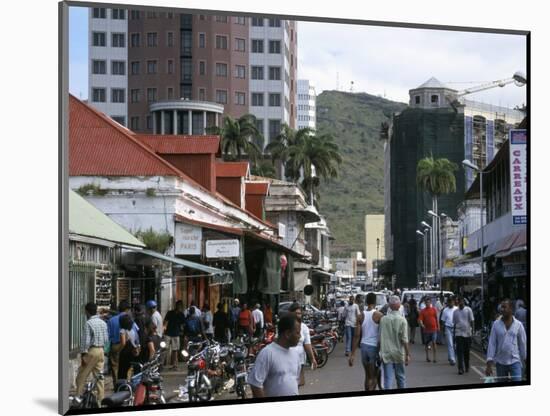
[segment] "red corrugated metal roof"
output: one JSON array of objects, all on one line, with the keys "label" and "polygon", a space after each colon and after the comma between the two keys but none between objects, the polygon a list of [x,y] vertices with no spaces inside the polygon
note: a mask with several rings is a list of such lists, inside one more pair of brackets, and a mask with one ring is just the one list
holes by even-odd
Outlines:
[{"label": "red corrugated metal roof", "polygon": [[69,175],[76,176],[96,175],[101,176],[176,176],[191,180],[187,176],[156,154],[148,147],[134,137],[131,131],[115,122],[104,114],[85,104],[70,94],[69,107]]},{"label": "red corrugated metal roof", "polygon": [[265,182],[246,182],[246,194],[257,195],[267,195],[269,190],[269,183]]},{"label": "red corrugated metal roof", "polygon": [[220,154],[220,136],[199,136],[177,135],[147,135],[135,134],[134,137],[151,147],[156,152],[162,154]]},{"label": "red corrugated metal roof", "polygon": [[216,177],[247,177],[249,172],[249,162],[216,162]]}]

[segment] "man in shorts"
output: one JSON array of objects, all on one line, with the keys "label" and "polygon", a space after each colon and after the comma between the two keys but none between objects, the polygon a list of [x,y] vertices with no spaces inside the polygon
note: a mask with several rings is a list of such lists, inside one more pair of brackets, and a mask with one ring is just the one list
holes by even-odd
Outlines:
[{"label": "man in shorts", "polygon": [[425,308],[421,310],[418,320],[424,334],[426,358],[427,363],[431,361],[429,357],[429,350],[432,349],[433,358],[433,362],[436,363],[436,357],[437,353],[436,349],[437,343],[437,336],[440,329],[438,317],[438,313],[435,307],[433,307],[431,299],[426,296],[425,303]]}]

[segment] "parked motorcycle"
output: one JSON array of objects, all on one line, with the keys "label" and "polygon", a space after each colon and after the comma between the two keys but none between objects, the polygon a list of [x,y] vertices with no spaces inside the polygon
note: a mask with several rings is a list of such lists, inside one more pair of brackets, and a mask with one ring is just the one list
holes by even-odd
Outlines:
[{"label": "parked motorcycle", "polygon": [[249,368],[247,357],[248,350],[245,345],[240,345],[230,344],[229,347],[232,359],[228,366],[228,373],[233,377],[235,388],[235,392],[239,398],[244,399],[246,398],[246,392],[247,376]]},{"label": "parked motorcycle", "polygon": [[312,348],[317,363],[317,367],[321,368],[325,366],[328,360],[328,349],[329,347],[324,335],[321,334],[317,335],[311,336]]},{"label": "parked motorcycle", "polygon": [[114,394],[102,400],[102,405],[106,407],[140,406],[147,405],[165,404],[166,400],[162,384],[163,380],[159,373],[159,368],[162,354],[165,350],[166,344],[161,342],[159,351],[157,351],[152,359],[145,364],[137,363],[132,363],[135,374],[128,380],[120,380],[116,382]]},{"label": "parked motorcycle", "polygon": [[[185,384],[180,385],[177,392],[177,396],[172,399],[171,402],[187,402],[210,401],[212,397],[212,384],[208,376],[208,363],[206,357],[208,341],[201,341],[197,342],[189,342],[187,350],[182,350],[181,353],[184,359],[188,361],[188,370]],[[192,356],[189,351],[196,352]]]}]

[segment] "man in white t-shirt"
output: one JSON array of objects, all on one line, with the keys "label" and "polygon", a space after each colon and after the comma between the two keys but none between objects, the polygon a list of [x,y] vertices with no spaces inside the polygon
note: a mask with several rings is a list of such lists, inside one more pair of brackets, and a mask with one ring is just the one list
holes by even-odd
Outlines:
[{"label": "man in white t-shirt", "polygon": [[293,303],[289,308],[289,312],[294,313],[301,325],[301,334],[300,339],[296,347],[291,348],[298,351],[300,356],[301,368],[300,374],[299,387],[305,385],[304,368],[306,361],[306,353],[312,364],[312,369],[317,369],[317,363],[312,349],[310,337],[310,331],[306,324],[302,323],[302,309],[299,303]]},{"label": "man in white t-shirt", "polygon": [[351,351],[352,347],[352,342],[354,337],[354,333],[357,320],[358,317],[361,313],[358,306],[354,301],[354,297],[353,295],[349,297],[349,302],[344,311],[345,329],[345,355],[348,356]]},{"label": "man in white t-shirt", "polygon": [[441,311],[440,316],[441,323],[439,328],[444,328],[445,336],[448,352],[448,360],[451,366],[454,366],[456,363],[456,358],[454,346],[454,332],[453,313],[459,308],[455,305],[455,301],[453,297],[449,296],[447,299],[447,306]]},{"label": "man in white t-shirt", "polygon": [[299,342],[301,331],[301,325],[294,313],[286,313],[281,316],[278,323],[278,336],[275,342],[270,344],[261,350],[256,358],[254,366],[249,373],[248,379],[254,398],[270,397],[291,396],[298,395],[298,385],[301,366],[299,354],[297,350],[290,347],[295,347]]},{"label": "man in white t-shirt", "polygon": [[254,336],[256,337],[260,337],[264,328],[264,315],[260,308],[260,304],[256,304],[254,310],[253,309],[252,314],[254,321],[255,328],[254,329]]}]

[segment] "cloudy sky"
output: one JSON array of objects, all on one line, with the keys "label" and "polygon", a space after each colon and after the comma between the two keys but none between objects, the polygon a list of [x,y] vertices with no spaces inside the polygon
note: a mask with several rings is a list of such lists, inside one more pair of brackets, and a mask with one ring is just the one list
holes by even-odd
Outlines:
[{"label": "cloudy sky", "polygon": [[[379,27],[323,23],[298,22],[298,69],[300,78],[310,79],[319,91],[336,89],[337,75],[339,80],[339,89],[348,91],[353,80],[354,90],[387,97],[397,101],[408,102],[408,90],[417,87],[433,76],[455,89],[459,90],[492,81],[511,77],[517,70],[526,72],[526,42],[524,36]],[[469,99],[508,106],[520,105],[526,101],[526,89],[512,85],[470,95]]]},{"label": "cloudy sky", "polygon": [[[318,92],[336,89],[338,76],[340,89],[349,91],[352,80],[355,92],[365,92],[401,102],[408,102],[408,90],[417,87],[433,76],[455,89],[459,90],[492,81],[511,77],[518,70],[526,72],[526,44],[524,36],[395,28],[323,23],[298,22],[298,77],[312,81]],[[87,9],[71,7],[69,44],[70,72],[70,91],[78,97],[87,98]],[[468,99],[512,107],[526,102],[526,89],[512,85],[470,95]]]}]

